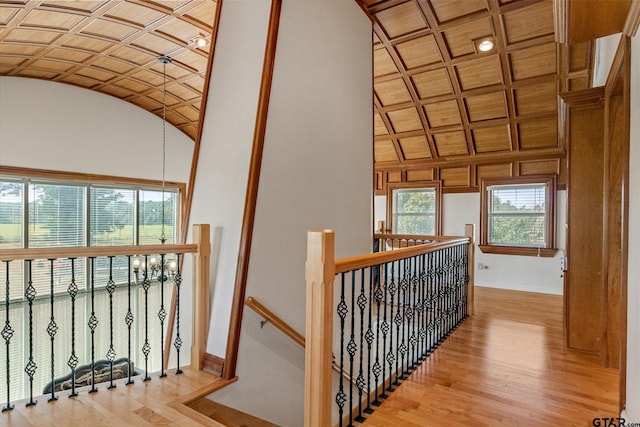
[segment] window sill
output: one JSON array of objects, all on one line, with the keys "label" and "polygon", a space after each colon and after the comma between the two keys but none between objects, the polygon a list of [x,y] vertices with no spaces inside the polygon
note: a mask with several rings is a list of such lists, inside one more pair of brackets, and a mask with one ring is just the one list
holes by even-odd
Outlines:
[{"label": "window sill", "polygon": [[540,248],[528,247],[508,246],[486,245],[478,245],[479,249],[484,253],[512,255],[530,256],[553,257],[558,250],[555,248]]}]

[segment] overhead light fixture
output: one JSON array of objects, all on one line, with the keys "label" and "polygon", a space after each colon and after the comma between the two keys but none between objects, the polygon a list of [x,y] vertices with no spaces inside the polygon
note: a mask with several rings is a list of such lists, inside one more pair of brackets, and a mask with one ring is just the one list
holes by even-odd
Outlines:
[{"label": "overhead light fixture", "polygon": [[161,210],[162,208],[161,217],[162,221],[161,234],[159,239],[162,244],[166,243],[165,226],[165,181],[166,159],[166,85],[166,65],[171,63],[171,58],[165,55],[156,58],[163,66],[163,84],[162,107],[162,203]]},{"label": "overhead light fixture", "polygon": [[209,42],[207,36],[203,34],[199,34],[198,36],[194,37],[189,40],[189,46],[197,47],[202,48],[208,45]]},{"label": "overhead light fixture", "polygon": [[491,51],[494,47],[494,41],[488,37],[477,42],[477,49],[481,52],[486,52]]}]

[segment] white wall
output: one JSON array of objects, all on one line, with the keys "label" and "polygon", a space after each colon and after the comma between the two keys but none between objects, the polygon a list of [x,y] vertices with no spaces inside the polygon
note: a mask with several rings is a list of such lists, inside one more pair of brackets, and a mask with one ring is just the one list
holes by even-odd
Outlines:
[{"label": "white wall", "polygon": [[[260,83],[270,5],[270,1],[254,0],[241,1],[225,1],[222,7],[206,111],[190,221],[191,224],[206,223],[211,224],[213,245],[218,251],[219,256],[212,256],[211,283],[212,288],[211,325],[209,332],[207,352],[224,358],[230,318],[231,303],[233,294],[245,197]],[[185,276],[185,283],[190,283],[190,278]]]},{"label": "white wall", "polygon": [[[246,296],[253,296],[303,335],[305,330],[305,286],[306,232],[310,229],[333,228],[336,233],[336,258],[369,252],[371,243],[372,199],[371,169],[372,157],[371,24],[355,2],[340,0],[283,2],[263,160]],[[283,426],[301,426],[303,417],[304,351],[269,324],[260,330],[258,315],[245,308],[238,359],[238,381],[211,396],[215,400],[269,420]]]},{"label": "white wall", "polygon": [[[555,294],[563,294],[563,282],[561,274],[561,258],[564,254],[565,244],[566,202],[566,191],[561,190],[557,192],[556,221],[556,246],[559,250],[553,258],[492,254],[485,254],[476,247],[475,256],[475,286],[481,286]],[[480,206],[479,193],[443,194],[443,234],[451,236],[464,236],[464,224],[476,224],[476,241],[479,240]],[[386,209],[386,204],[376,202],[376,218],[382,215],[377,209]],[[480,262],[488,268],[478,269]]]},{"label": "white wall", "polygon": [[[162,176],[162,123],[160,118],[134,105],[111,96],[65,84],[33,79],[10,77],[0,77],[0,165],[24,167],[160,180]],[[166,179],[172,181],[187,182],[189,175],[194,142],[173,126],[167,125],[166,147],[167,157]]]},{"label": "white wall", "polygon": [[604,86],[606,84],[606,80],[609,74],[618,45],[621,38],[621,33],[618,33],[596,39],[596,48],[594,70],[592,87]]},{"label": "white wall", "polygon": [[640,254],[640,219],[637,214],[640,210],[640,156],[640,81],[640,53],[640,36],[636,36],[632,38],[631,51],[631,94],[630,117],[630,151],[629,162],[630,166],[629,187],[629,203],[628,278],[627,342],[627,390],[626,419],[630,422],[640,422],[640,361],[637,356],[640,352],[640,313],[638,309],[640,305]]}]

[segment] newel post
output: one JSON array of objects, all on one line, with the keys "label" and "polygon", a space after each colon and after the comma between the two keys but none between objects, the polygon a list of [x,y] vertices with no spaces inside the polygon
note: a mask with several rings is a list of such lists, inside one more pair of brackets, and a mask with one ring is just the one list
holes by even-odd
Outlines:
[{"label": "newel post", "polygon": [[465,237],[469,237],[470,241],[468,251],[468,274],[469,278],[468,287],[468,291],[467,312],[469,316],[474,315],[474,257],[475,245],[474,241],[475,231],[475,224],[465,224]]},{"label": "newel post", "polygon": [[334,233],[331,229],[322,231],[309,231],[307,241],[306,280],[306,328],[305,373],[304,427],[322,427],[331,426],[332,355],[333,325],[333,292],[335,272],[334,247]]},{"label": "newel post", "polygon": [[210,233],[210,228],[209,224],[194,224],[192,233],[193,243],[198,244],[198,252],[193,255],[193,329],[191,351],[191,366],[196,369],[201,370],[203,358],[206,348],[210,318],[210,256],[211,252]]}]

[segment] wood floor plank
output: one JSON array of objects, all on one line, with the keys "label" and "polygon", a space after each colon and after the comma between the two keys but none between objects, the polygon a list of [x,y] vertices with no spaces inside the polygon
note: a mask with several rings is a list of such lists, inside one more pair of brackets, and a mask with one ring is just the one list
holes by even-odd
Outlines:
[{"label": "wood floor plank", "polygon": [[562,297],[558,296],[478,287],[475,296],[475,315],[466,321],[369,416],[364,424],[371,427],[402,426],[537,426],[546,425],[569,426],[589,426],[595,417],[616,417],[619,375],[616,370],[601,367],[596,357],[565,349],[562,319]]},{"label": "wood floor plank", "polygon": [[87,388],[81,389],[78,397],[68,398],[68,392],[61,392],[57,401],[47,403],[47,396],[39,396],[37,405],[26,408],[25,401],[15,402],[15,409],[0,414],[0,425],[8,427],[23,427],[27,426],[48,427],[87,427],[162,426],[196,427],[209,426],[220,426],[220,424],[192,410],[185,405],[189,400],[206,395],[229,382],[205,372],[191,369],[187,367],[181,375],[170,374],[164,378],[152,377],[151,381],[143,382],[138,378],[134,384],[128,386],[122,381],[117,382],[117,387],[110,390],[106,388],[106,384],[97,384],[98,393],[89,394]]}]

